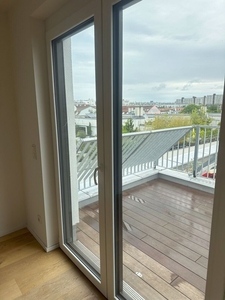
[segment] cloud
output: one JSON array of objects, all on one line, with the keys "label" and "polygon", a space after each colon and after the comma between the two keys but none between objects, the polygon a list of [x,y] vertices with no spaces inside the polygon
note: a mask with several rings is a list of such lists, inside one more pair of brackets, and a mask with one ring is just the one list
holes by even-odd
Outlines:
[{"label": "cloud", "polygon": [[225,85],[222,85],[218,84],[220,85],[215,85],[211,87],[211,89],[216,90],[223,90],[224,86]]},{"label": "cloud", "polygon": [[190,81],[185,85],[183,87],[181,90],[184,91],[190,90],[193,86],[195,84],[197,84],[201,82],[199,79],[194,79]]},{"label": "cloud", "polygon": [[[225,0],[219,0],[214,1],[208,0],[191,0],[187,1],[181,0],[177,6],[177,0],[142,0],[124,10],[123,15],[123,98],[135,101],[174,101],[179,98],[184,97],[201,96],[214,93],[219,94],[223,92],[223,84],[225,68],[225,39],[224,35],[225,21],[224,15],[225,7]],[[72,42],[72,49],[74,65],[74,85],[80,98],[95,98],[95,95],[90,95],[96,91],[90,86],[95,84],[94,37],[94,29],[82,30]]]},{"label": "cloud", "polygon": [[162,83],[157,86],[152,87],[152,90],[156,91],[160,91],[165,89],[166,88],[166,84],[164,83]]},{"label": "cloud", "polygon": [[[216,4],[209,0],[187,1],[181,1],[178,6],[176,0],[160,0],[162,1],[154,0],[151,1],[143,0],[125,10],[123,16],[124,23],[123,52],[123,85],[133,85],[134,88],[144,84],[151,98],[154,92],[161,90],[159,82],[167,83],[174,82],[174,91],[178,91],[192,94],[192,91],[196,91],[197,86],[200,82],[195,79],[198,78],[206,82],[214,82],[221,81],[221,86],[224,76],[225,54],[225,41],[224,36],[225,20],[222,12],[225,12],[225,4],[224,0],[217,0]],[[203,93],[210,86],[204,85]],[[180,87],[179,82],[187,82]],[[154,87],[149,89],[149,85]],[[179,89],[175,88],[179,85]]]}]

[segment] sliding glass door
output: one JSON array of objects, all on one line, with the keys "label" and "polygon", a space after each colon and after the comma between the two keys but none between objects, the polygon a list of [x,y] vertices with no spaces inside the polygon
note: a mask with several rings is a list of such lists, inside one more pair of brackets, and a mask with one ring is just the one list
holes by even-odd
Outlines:
[{"label": "sliding glass door", "polygon": [[220,12],[224,10],[224,3],[217,1],[216,5],[210,1],[197,1],[175,1],[123,0],[114,6],[114,100],[114,166],[115,200],[116,279],[117,294],[121,297],[136,299],[205,299],[205,293],[215,186],[219,140],[221,110],[223,97],[224,60],[225,46],[223,36],[225,22]]},{"label": "sliding glass door", "polygon": [[[60,247],[108,299],[158,299],[204,299],[208,264],[214,188],[217,177],[217,156],[219,145],[220,127],[216,118],[213,125],[207,108],[221,110],[223,88],[224,57],[220,56],[224,49],[223,35],[216,30],[225,22],[219,16],[224,4],[219,1],[216,7],[208,0],[203,14],[193,1],[193,8],[185,2],[122,0],[89,0],[82,4],[78,1],[71,1],[63,10],[64,21],[57,23],[58,13],[49,23],[51,27],[48,32],[50,71],[52,83],[52,109],[59,216]],[[192,113],[179,113],[189,104],[194,104]]]}]

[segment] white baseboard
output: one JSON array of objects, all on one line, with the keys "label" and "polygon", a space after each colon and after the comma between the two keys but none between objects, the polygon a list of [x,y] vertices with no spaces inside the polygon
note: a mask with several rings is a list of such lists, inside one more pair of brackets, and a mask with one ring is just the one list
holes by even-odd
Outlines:
[{"label": "white baseboard", "polygon": [[27,228],[34,237],[46,252],[49,252],[58,248],[59,247],[59,243],[53,245],[49,247],[48,248],[45,244],[32,229],[28,226],[27,227]]}]

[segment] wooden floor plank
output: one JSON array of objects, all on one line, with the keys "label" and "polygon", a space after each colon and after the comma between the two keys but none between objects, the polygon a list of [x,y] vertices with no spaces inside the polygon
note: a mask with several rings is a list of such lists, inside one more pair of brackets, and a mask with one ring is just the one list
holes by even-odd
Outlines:
[{"label": "wooden floor plank", "polygon": [[152,213],[148,211],[150,210],[145,210],[144,207],[140,208],[140,205],[138,205],[134,203],[126,201],[126,197],[123,202],[123,207],[125,207],[128,209],[123,213],[127,213],[128,210],[133,210],[131,211],[139,212],[139,215],[146,216],[146,218],[152,222],[158,224],[156,225],[164,226],[169,223],[167,222],[169,221],[161,219],[157,216],[154,216],[154,212]]},{"label": "wooden floor plank", "polygon": [[188,220],[184,218],[182,218],[167,210],[163,207],[158,207],[155,205],[150,205],[143,207],[144,206],[139,206],[135,203],[131,203],[129,200],[125,199],[124,202],[127,202],[149,213],[154,215],[155,217],[157,216],[161,219],[168,222],[170,224],[176,225],[177,227],[182,229],[195,235],[207,241],[209,241],[210,237],[210,231],[209,229]]},{"label": "wooden floor plank", "polygon": [[140,278],[135,274],[128,268],[125,265],[123,268],[123,277],[127,284],[128,284],[141,295],[144,299],[159,300],[165,300],[166,298],[164,297]]},{"label": "wooden floor plank", "polygon": [[[201,246],[196,243],[194,237],[193,239],[193,243],[189,238],[189,240],[180,235],[177,234],[169,230],[164,227],[158,226],[157,224],[153,224],[153,226],[152,226],[147,218],[145,218],[146,214],[145,213],[140,215],[137,214],[141,212],[136,209],[134,210],[138,212],[138,213],[128,210],[124,214],[129,216],[135,220],[139,220],[140,222],[141,223],[146,225],[163,235],[168,238],[184,246],[189,249],[193,249],[192,250],[200,255],[205,256],[207,259],[209,250]],[[140,218],[141,215],[141,220]]]},{"label": "wooden floor plank", "polygon": [[207,212],[207,214],[211,215],[211,210],[213,205],[213,201],[209,202],[205,202],[205,200],[201,199],[196,200],[194,197],[194,193],[192,192],[191,198],[187,199],[185,198],[182,192],[181,193],[177,192],[176,188],[174,189],[173,194],[171,194],[167,191],[163,191],[163,189],[156,190],[152,188],[146,187],[142,187],[142,186],[139,188],[134,188],[129,191],[132,194],[141,194],[144,196],[148,196],[150,201],[156,199],[160,202],[172,207],[174,204],[174,208],[178,209],[179,210],[183,210],[187,209],[191,211],[191,212],[196,210],[198,213],[202,213],[205,214],[205,209]]},{"label": "wooden floor plank", "polygon": [[99,258],[100,258],[100,249],[99,244],[94,241],[94,240],[87,236],[84,232],[80,231],[79,233],[78,231],[77,237],[80,242],[87,248],[96,256]]},{"label": "wooden floor plank", "polygon": [[145,192],[141,190],[142,191],[136,192],[134,194],[138,193],[138,195],[139,195],[145,199],[146,195],[148,197],[154,202],[154,199],[157,199],[157,203],[163,204],[167,206],[172,210],[174,210],[174,212],[176,212],[181,215],[183,211],[184,212],[193,214],[192,213],[192,212],[196,213],[201,217],[207,216],[210,217],[212,212],[212,205],[207,205],[203,203],[196,204],[194,201],[186,202],[183,201],[182,197],[178,199],[175,199],[168,196],[168,194],[163,195],[158,193],[152,193],[151,191],[147,191]]},{"label": "wooden floor plank", "polygon": [[[206,269],[209,247],[213,195],[208,194],[184,187],[184,191],[178,185],[169,183],[164,180],[155,180],[123,192],[123,196],[124,246],[123,245],[124,257],[129,258],[128,261],[124,258],[124,265],[129,275],[128,277],[135,281],[135,261],[137,261],[137,266],[143,270],[147,269],[153,277],[156,276],[162,280],[164,286],[171,283],[176,291],[179,291],[190,299],[193,291],[193,299],[195,299],[195,293],[201,297],[205,289]],[[95,242],[91,235],[92,230],[99,231],[98,214],[98,204],[95,203],[82,209],[82,221],[92,229],[86,228],[88,236],[85,236],[85,229],[81,233],[84,244],[86,237],[88,241],[85,245],[90,249]],[[146,280],[150,286],[151,280]],[[165,298],[167,294],[163,294]],[[179,276],[180,279],[176,281]]]},{"label": "wooden floor plank", "polygon": [[[123,262],[126,267],[131,270],[134,274],[138,274],[139,277],[150,286],[167,299],[170,300],[178,299],[181,300],[187,300],[188,298],[181,293],[176,290],[172,286],[150,271],[143,265],[137,260],[136,260],[130,256],[128,254],[124,253],[123,258]],[[126,281],[126,277],[124,277],[125,282]],[[149,298],[150,296],[150,290],[149,292]]]},{"label": "wooden floor plank", "polygon": [[96,242],[99,243],[99,234],[95,229],[91,227],[86,223],[82,220],[80,220],[80,222],[78,224],[78,228],[86,234]]},{"label": "wooden floor plank", "polygon": [[208,264],[208,259],[204,258],[206,257],[201,256],[196,262],[197,263],[206,268],[207,268]]},{"label": "wooden floor plank", "polygon": [[198,234],[197,236],[196,233],[194,230],[189,230],[189,233],[186,229],[185,231],[186,228],[181,228],[172,224],[169,224],[165,225],[165,229],[166,228],[173,232],[178,234],[179,235],[184,237],[189,240],[194,241],[199,245],[206,248],[207,249],[209,249],[209,241],[206,240],[201,238]]},{"label": "wooden floor plank", "polygon": [[168,182],[167,180],[161,179],[156,179],[158,180],[146,182],[144,186],[143,184],[145,190],[145,186],[155,190],[164,191],[167,193],[172,193],[175,198],[179,198],[181,194],[183,199],[190,199],[195,201],[204,199],[204,202],[211,203],[213,202],[213,196],[210,194],[204,191],[197,190],[187,186],[172,182]]},{"label": "wooden floor plank", "polygon": [[[186,299],[199,300],[204,299],[206,272],[209,245],[213,196],[187,187],[183,187],[160,179],[147,183],[124,192],[123,209],[123,219],[124,223],[123,230],[123,248],[124,278],[128,284],[146,299],[154,299],[159,300],[172,299],[176,300]],[[0,238],[0,299],[9,300],[1,297],[5,291],[4,287],[11,286],[12,296],[15,290],[17,299],[43,299],[43,295],[49,295],[46,299],[75,299],[79,300],[104,299],[104,297],[89,285],[89,281],[83,280],[71,261],[59,250],[53,251],[48,254],[44,252],[28,232],[23,230],[19,233]],[[96,256],[99,257],[99,210],[98,201],[80,209],[80,221],[77,227],[77,239]],[[76,294],[74,298],[74,283],[76,287]],[[21,276],[21,269],[27,271]]]},{"label": "wooden floor plank", "polygon": [[208,228],[211,229],[211,222],[210,222],[203,220],[200,218],[199,217],[188,214],[184,214],[183,217],[189,220],[194,222],[195,223],[199,224]]},{"label": "wooden floor plank", "polygon": [[33,240],[32,242],[26,243],[25,243],[18,248],[13,248],[7,252],[5,250],[4,253],[0,253],[0,270],[4,267],[14,263],[21,260],[22,259],[39,252],[43,252],[43,248],[37,243]]},{"label": "wooden floor plank", "polygon": [[[187,191],[187,187],[183,186],[182,190],[179,189],[179,185],[175,184],[173,189],[171,191],[171,187],[170,185],[169,187],[167,183],[164,187],[162,180],[159,187],[158,185],[158,188],[148,187],[143,188],[142,191],[146,191],[148,192],[150,191],[152,195],[158,195],[167,196],[169,201],[177,200],[187,204],[189,204],[193,205],[197,207],[203,207],[201,206],[212,208],[213,204],[213,200],[211,196],[208,196],[208,194],[204,192],[204,195],[201,195],[197,196],[197,195],[199,191],[195,190],[193,193],[193,189],[189,189],[189,191]],[[204,201],[201,200],[204,198]]]},{"label": "wooden floor plank", "polygon": [[136,259],[150,270],[161,278],[168,283],[170,283],[174,281],[178,276],[178,275],[172,272],[161,264],[157,262],[157,261],[153,259],[148,255],[141,251],[136,247],[135,247],[125,241],[124,242],[123,250],[131,256]]},{"label": "wooden floor plank", "polygon": [[83,207],[83,208],[79,210],[82,211],[97,221],[99,221],[99,213],[98,213],[94,210],[92,210],[88,205],[87,207]]},{"label": "wooden floor plank", "polygon": [[[163,205],[165,204],[160,204],[157,198],[157,201],[153,201],[144,203],[141,207],[143,209],[150,211],[152,210],[155,214],[157,213],[161,215],[161,219],[162,219],[171,223],[172,222],[176,222],[177,224],[182,223],[186,225],[190,226],[198,230],[204,232],[202,233],[210,234],[210,229],[203,226],[197,223],[195,223],[187,219],[182,216],[184,213],[189,212],[190,214],[190,210],[186,209],[181,211],[180,214],[177,214],[176,210],[168,206]],[[142,198],[148,198],[148,195],[144,196],[140,193],[135,195],[137,195],[137,196],[141,195]],[[132,204],[132,200],[128,198],[127,198],[124,200]],[[133,205],[137,205],[139,204],[135,204]]]},{"label": "wooden floor plank", "polygon": [[200,291],[181,278],[177,278],[172,284],[172,286],[176,289],[180,291],[188,297],[193,300],[205,300],[204,293]]},{"label": "wooden floor plank", "polygon": [[209,213],[211,216],[212,209],[212,205],[208,206],[199,202],[197,205],[193,200],[188,201],[184,201],[181,197],[178,199],[170,198],[167,193],[164,195],[159,192],[157,192],[150,190],[142,191],[144,190],[140,190],[137,192],[131,192],[132,194],[137,195],[146,199],[147,196],[148,201],[146,202],[152,202],[159,205],[159,204],[164,205],[169,207],[175,211],[175,209],[178,214],[180,214],[183,212],[190,213],[195,212],[204,217],[205,216],[209,217]]},{"label": "wooden floor plank", "polygon": [[168,257],[164,254],[158,251],[154,248],[144,242],[139,240],[135,237],[128,233],[124,233],[124,238],[127,242],[136,247],[141,251],[148,255],[153,259],[154,259],[159,263],[163,262],[163,265],[170,270],[176,274],[183,278],[191,284],[202,291],[206,290],[205,289],[205,280],[201,277],[192,272],[174,260]]},{"label": "wooden floor plank", "polygon": [[22,295],[22,293],[19,288],[19,287],[16,282],[15,279],[11,279],[6,281],[2,284],[0,284],[0,299],[3,300],[12,300],[16,299]]},{"label": "wooden floor plank", "polygon": [[[80,300],[89,299],[106,299],[91,283],[80,271],[63,252],[59,249],[46,253],[30,233],[27,235],[28,231],[26,230],[4,238],[0,244],[0,248],[4,250],[5,261],[10,261],[10,263],[3,266],[0,270],[0,299],[5,300],[22,299],[20,300],[59,299],[71,300],[74,299]],[[20,247],[15,248],[10,248],[16,245]],[[40,250],[34,253],[34,249]],[[9,242],[10,247],[5,243]],[[18,237],[21,237],[20,243]]]},{"label": "wooden floor plank", "polygon": [[151,238],[151,237],[148,236],[142,239],[142,240],[152,247],[156,249],[167,256],[179,263],[183,266],[188,269],[192,272],[198,275],[204,279],[206,279],[207,274],[207,270],[204,267],[200,266],[195,262],[194,262],[188,258],[169,247],[165,247],[165,245],[157,240]]},{"label": "wooden floor plank", "polygon": [[[1,280],[1,275],[5,277],[11,278],[12,273],[20,289],[23,294],[36,287],[43,284],[47,278],[50,279],[54,278],[55,276],[63,273],[67,270],[71,268],[71,262],[67,258],[63,258],[61,254],[61,250],[57,249],[46,258],[46,254],[44,251],[41,253],[36,253],[13,264],[5,267],[1,269],[2,271],[0,275],[0,282]],[[26,269],[26,272],[23,272],[23,276],[21,276],[21,270]]]},{"label": "wooden floor plank", "polygon": [[19,250],[23,247],[24,247],[30,243],[33,242],[33,238],[30,234],[29,231],[18,236],[15,236],[15,237],[1,242],[0,245],[0,253],[2,254],[11,252]]},{"label": "wooden floor plank", "polygon": [[[126,215],[124,215],[124,220],[126,220],[131,225],[136,227],[144,232],[147,236],[142,238],[145,242],[147,238],[148,241],[149,237],[153,242],[155,241],[156,245],[159,240],[161,245],[162,243],[162,248],[164,247],[165,248],[165,252],[170,251],[170,249],[172,249],[180,253],[194,261],[196,261],[201,255],[191,250],[176,242],[156,231],[148,226],[145,225],[141,223]],[[132,231],[131,234],[133,234]]]},{"label": "wooden floor plank", "polygon": [[1,243],[8,240],[12,239],[16,237],[24,234],[29,232],[27,228],[23,228],[23,229],[13,232],[4,236],[0,237],[0,243]]}]

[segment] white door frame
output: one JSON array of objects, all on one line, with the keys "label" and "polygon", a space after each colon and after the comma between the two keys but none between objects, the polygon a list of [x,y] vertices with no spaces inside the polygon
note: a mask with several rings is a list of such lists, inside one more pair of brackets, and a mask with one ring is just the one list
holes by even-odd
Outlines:
[{"label": "white door frame", "polygon": [[[113,213],[114,209],[113,200],[113,155],[112,151],[113,147],[112,123],[113,117],[112,96],[113,92],[112,87],[112,63],[112,6],[122,0],[88,0],[81,9],[80,0],[78,6],[74,5],[74,11],[65,13],[66,5],[63,9],[63,14],[66,16],[62,22],[47,30],[46,36],[47,44],[48,64],[50,88],[52,122],[54,146],[55,167],[59,217],[60,235],[60,246],[63,247],[63,242],[62,229],[60,225],[62,220],[60,198],[60,183],[57,136],[53,86],[52,78],[51,53],[51,40],[73,27],[77,24],[94,15],[97,29],[96,40],[96,65],[103,80],[97,81],[99,88],[99,92],[101,96],[98,100],[100,103],[101,124],[103,124],[100,134],[102,146],[99,148],[101,159],[101,163],[100,181],[105,182],[100,189],[101,198],[100,201],[101,210],[105,212],[105,216],[101,215],[100,220],[100,226],[104,225],[100,240],[101,242],[101,276],[102,280],[101,283],[91,275],[85,265],[77,261],[74,262],[82,271],[101,291],[106,296],[110,299],[117,299],[115,295],[114,248],[114,218]],[[223,169],[222,165],[225,165],[225,111],[223,110],[221,126],[220,145],[218,159],[217,178],[215,192],[213,217],[212,224],[206,293],[205,300],[222,300],[224,296],[225,274],[225,203],[224,199],[225,191]],[[70,252],[64,249],[67,255],[74,261],[74,258]]]},{"label": "white door frame", "polygon": [[[59,229],[59,243],[61,248],[70,258],[104,295],[107,296],[106,252],[106,248],[105,237],[106,233],[105,228],[105,221],[104,184],[104,151],[103,147],[104,143],[104,126],[100,126],[103,124],[103,99],[102,92],[103,88],[102,81],[103,76],[102,71],[102,7],[101,0],[92,0],[77,10],[76,7],[72,11],[68,4],[68,14],[63,21],[46,31],[49,79],[50,87],[51,110],[54,148],[54,155],[56,179],[58,211]],[[89,269],[78,257],[75,257],[68,247],[64,244],[62,207],[61,203],[60,180],[59,153],[59,148],[57,140],[57,129],[56,110],[54,98],[54,88],[52,56],[52,48],[51,41],[74,27],[91,18],[94,17],[95,39],[96,90],[96,94],[98,105],[98,112],[97,117],[99,126],[98,127],[98,158],[99,170],[98,174],[99,182],[98,186],[99,190],[99,210],[100,212],[99,217],[100,239],[100,252],[101,280],[93,273]],[[66,9],[64,6],[63,13],[65,14]]]}]

